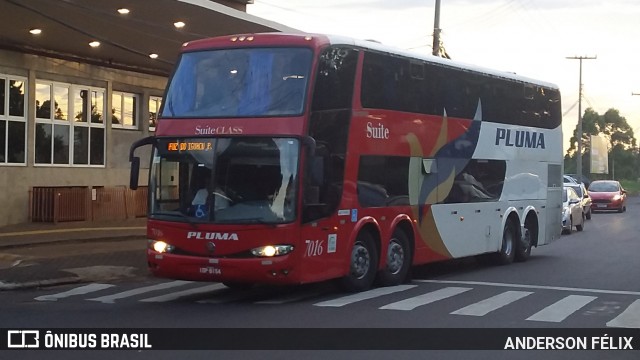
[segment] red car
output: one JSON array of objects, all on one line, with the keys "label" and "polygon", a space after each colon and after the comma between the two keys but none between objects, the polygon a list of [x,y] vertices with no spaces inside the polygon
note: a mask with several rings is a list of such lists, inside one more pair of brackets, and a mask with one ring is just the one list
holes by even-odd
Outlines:
[{"label": "red car", "polygon": [[626,212],[626,192],[622,187],[618,181],[612,180],[597,180],[590,183],[588,191],[592,199],[592,211],[611,210],[615,210],[619,212]]}]

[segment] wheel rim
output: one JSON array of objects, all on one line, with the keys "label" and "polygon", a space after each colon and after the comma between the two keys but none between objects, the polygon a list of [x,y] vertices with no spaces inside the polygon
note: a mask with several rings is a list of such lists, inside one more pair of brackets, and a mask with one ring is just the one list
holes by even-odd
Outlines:
[{"label": "wheel rim", "polygon": [[388,269],[391,274],[396,274],[400,272],[403,266],[404,262],[404,250],[402,246],[398,241],[398,240],[394,238],[390,242],[388,247],[387,256],[387,265]]},{"label": "wheel rim", "polygon": [[505,255],[509,255],[512,253],[513,245],[513,234],[510,228],[509,228],[507,232],[506,230],[503,236],[503,252]]},{"label": "wheel rim", "polygon": [[362,279],[368,272],[370,264],[370,254],[368,250],[363,244],[358,242],[354,246],[351,256],[351,274],[358,279]]}]

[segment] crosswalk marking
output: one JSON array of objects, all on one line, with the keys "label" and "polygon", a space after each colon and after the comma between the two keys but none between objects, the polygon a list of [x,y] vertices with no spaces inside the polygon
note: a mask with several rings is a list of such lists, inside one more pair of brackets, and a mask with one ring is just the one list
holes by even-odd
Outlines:
[{"label": "crosswalk marking", "polygon": [[164,295],[143,299],[139,300],[142,302],[166,302],[171,301],[187,296],[206,293],[221,289],[226,288],[226,286],[220,283],[216,283],[211,285],[203,286],[197,288],[180,291],[171,293]]},{"label": "crosswalk marking", "polygon": [[[169,302],[193,295],[212,293],[207,299],[196,301],[196,303],[215,304],[237,301],[250,301],[254,304],[285,304],[328,295],[317,289],[310,289],[286,292],[274,291],[259,292],[251,291],[232,292],[218,291],[226,288],[223,284],[217,283],[174,291],[169,289],[196,283],[191,281],[170,281],[120,292],[115,294],[86,299],[111,304],[117,300],[152,292],[166,290],[164,295],[142,298],[139,302],[152,303]],[[566,296],[552,304],[543,308],[544,304],[539,304],[538,309],[532,309],[522,316],[521,320],[534,311],[538,311],[525,320],[558,323],[562,322],[598,298],[597,296],[571,295]],[[521,291],[509,290],[463,307],[450,313],[454,315],[483,316],[535,293],[531,291]],[[475,288],[450,286],[382,306],[378,309],[391,310],[410,310],[461,294]],[[339,307],[413,289],[420,289],[417,284],[377,288],[359,293],[341,296],[335,299],[318,302],[312,305],[322,307]],[[630,328],[640,328],[640,299],[636,299],[625,308],[619,306],[615,311],[621,313],[605,324],[609,327]],[[90,294],[112,288],[117,285],[100,283],[91,283],[62,292],[34,297],[35,301],[56,301],[76,296]],[[539,288],[547,290],[568,290],[572,288],[560,288],[493,283],[497,287]],[[588,291],[610,294],[619,294],[624,292],[603,290],[582,289],[583,292]],[[436,283],[454,283],[447,281],[432,281]],[[478,281],[477,285],[489,285]],[[475,283],[462,281],[457,283]]]},{"label": "crosswalk marking", "polygon": [[180,280],[144,287],[130,290],[106,296],[95,298],[87,299],[91,301],[96,301],[104,303],[114,303],[115,300],[137,295],[153,291],[162,290],[187,284],[192,283],[191,281],[183,281]]},{"label": "crosswalk marking", "polygon": [[570,295],[545,308],[526,319],[532,321],[555,322],[560,322],[564,320],[569,316],[578,310],[594,300],[598,298],[594,296]]},{"label": "crosswalk marking", "polygon": [[416,282],[427,283],[446,284],[469,285],[476,285],[496,287],[502,287],[521,288],[532,289],[551,290],[594,293],[620,295],[627,295],[640,296],[640,292],[636,291],[613,290],[580,288],[537,285],[518,284],[489,282],[471,281],[445,280],[412,280]]},{"label": "crosswalk marking", "polygon": [[611,327],[634,328],[640,328],[640,300],[635,300],[632,304],[615,318],[608,322],[605,326]]},{"label": "crosswalk marking", "polygon": [[453,312],[450,314],[476,316],[483,316],[492,311],[496,310],[531,294],[533,292],[519,291],[507,291],[465,307]]},{"label": "crosswalk marking", "polygon": [[449,287],[431,292],[396,302],[380,307],[380,309],[401,310],[412,310],[417,307],[431,303],[469,291],[472,288],[454,287]]},{"label": "crosswalk marking", "polygon": [[86,285],[82,286],[63,292],[55,294],[45,295],[34,298],[35,300],[40,301],[56,301],[59,299],[66,298],[71,296],[88,294],[89,293],[109,288],[116,285],[109,284],[93,283]]},{"label": "crosswalk marking", "polygon": [[415,287],[418,285],[397,285],[399,286],[384,287],[378,288],[371,290],[342,297],[332,300],[325,301],[314,304],[315,306],[326,307],[339,307],[357,302],[374,298],[390,294],[407,290]]}]

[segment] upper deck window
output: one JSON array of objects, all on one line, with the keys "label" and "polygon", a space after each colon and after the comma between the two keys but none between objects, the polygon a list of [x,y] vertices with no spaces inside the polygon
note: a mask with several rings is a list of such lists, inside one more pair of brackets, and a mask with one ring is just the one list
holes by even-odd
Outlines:
[{"label": "upper deck window", "polygon": [[250,48],[242,49],[213,50],[187,53],[183,54],[169,86],[161,116],[166,118],[217,117],[242,117],[298,115],[303,112],[312,59],[312,50],[305,48]]}]

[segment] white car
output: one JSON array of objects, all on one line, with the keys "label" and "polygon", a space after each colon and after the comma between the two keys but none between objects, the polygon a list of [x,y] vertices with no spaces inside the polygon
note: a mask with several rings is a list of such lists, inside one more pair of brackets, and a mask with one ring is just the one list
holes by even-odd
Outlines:
[{"label": "white car", "polygon": [[579,183],[574,177],[567,175],[563,175],[563,183],[566,184],[579,184]]},{"label": "white car", "polygon": [[581,198],[572,187],[566,186],[563,189],[563,201],[562,224],[562,233],[571,234],[574,226],[578,232],[584,230],[585,216]]}]

